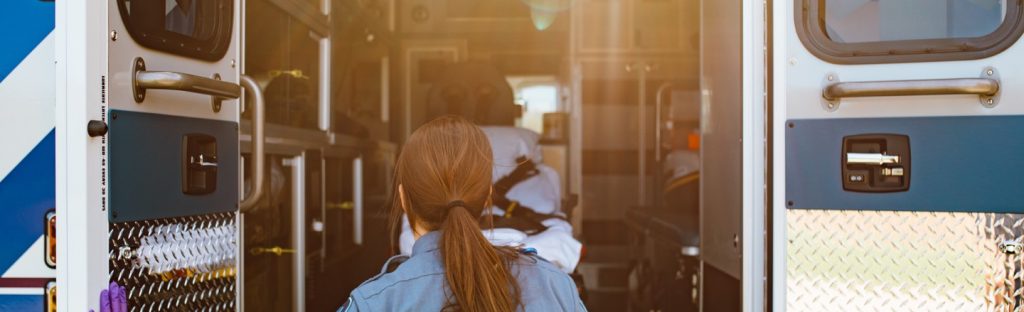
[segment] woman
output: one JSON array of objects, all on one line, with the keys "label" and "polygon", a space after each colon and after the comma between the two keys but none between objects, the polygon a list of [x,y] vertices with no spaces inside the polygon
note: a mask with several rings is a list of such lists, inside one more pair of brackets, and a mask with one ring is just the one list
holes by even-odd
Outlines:
[{"label": "woman", "polygon": [[422,126],[410,136],[397,160],[395,178],[397,193],[394,206],[406,213],[416,238],[411,256],[396,256],[388,260],[381,273],[353,290],[347,302],[339,311],[468,311],[473,312],[496,311],[500,312],[523,311],[585,311],[571,278],[551,264],[530,253],[491,245],[481,232],[478,219],[486,207],[490,207],[492,159],[489,141],[478,127],[460,117],[441,117]]}]

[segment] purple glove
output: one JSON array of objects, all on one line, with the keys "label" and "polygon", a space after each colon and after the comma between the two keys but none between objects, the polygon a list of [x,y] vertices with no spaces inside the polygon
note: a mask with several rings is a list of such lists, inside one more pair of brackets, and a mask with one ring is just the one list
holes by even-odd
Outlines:
[{"label": "purple glove", "polygon": [[125,288],[120,286],[115,282],[111,282],[108,289],[101,291],[100,298],[100,312],[128,312],[126,292]]}]

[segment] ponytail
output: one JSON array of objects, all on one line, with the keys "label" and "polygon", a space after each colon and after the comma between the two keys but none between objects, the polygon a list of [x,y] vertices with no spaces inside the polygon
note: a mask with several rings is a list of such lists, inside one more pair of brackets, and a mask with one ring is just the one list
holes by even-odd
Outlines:
[{"label": "ponytail", "polygon": [[[507,247],[493,247],[482,233],[478,219],[490,205],[493,161],[490,143],[482,130],[467,120],[456,116],[447,116],[428,122],[412,133],[403,146],[395,165],[396,197],[393,205],[394,213],[406,212],[411,225],[429,231],[440,231],[441,237],[438,246],[443,262],[446,281],[450,290],[444,310],[472,312],[511,312],[517,310],[521,302],[519,285],[510,270],[519,252]],[[397,226],[401,220],[394,217],[392,225]]]},{"label": "ponytail", "polygon": [[455,300],[450,300],[449,307],[454,306],[455,310],[471,312],[493,311],[498,312],[514,312],[520,303],[520,293],[518,285],[511,273],[509,264],[515,256],[515,252],[504,248],[496,248],[484,237],[478,224],[478,218],[470,213],[461,201],[454,201],[441,225],[442,238],[439,246],[442,253],[446,279]]}]

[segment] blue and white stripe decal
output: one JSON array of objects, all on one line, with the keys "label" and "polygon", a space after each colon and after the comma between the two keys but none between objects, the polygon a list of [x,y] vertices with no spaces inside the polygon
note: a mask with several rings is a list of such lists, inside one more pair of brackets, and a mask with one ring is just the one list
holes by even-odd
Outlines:
[{"label": "blue and white stripe decal", "polygon": [[53,31],[55,21],[54,2],[32,0],[22,1],[5,1],[0,14],[0,35],[4,40],[0,54],[0,116],[5,116],[5,122],[0,123],[0,133],[7,133],[0,144],[0,228],[4,234],[0,244],[0,311],[39,311],[44,305],[44,289],[46,281],[54,277],[54,271],[45,267],[42,250],[43,220],[46,211],[54,207],[55,197],[55,80]]},{"label": "blue and white stripe decal", "polygon": [[22,61],[54,28],[55,20],[54,3],[35,0],[21,0],[17,1],[4,1],[3,8],[0,12],[0,29],[4,42],[0,56],[0,81],[4,80]]},{"label": "blue and white stripe decal", "polygon": [[[53,277],[53,270],[47,270],[43,264],[43,255],[39,246],[40,238],[44,225],[42,216],[55,205],[55,134],[51,131],[29,154],[25,159],[0,182],[0,224],[5,236],[0,242],[0,267],[5,271],[4,276],[0,278],[0,311],[24,311],[41,310],[43,306],[43,295],[46,279],[39,273],[47,273]],[[30,275],[34,277],[9,277]],[[15,266],[15,262],[24,264]]]},{"label": "blue and white stripe decal", "polygon": [[[0,215],[0,229],[4,229],[4,239],[0,239],[0,269],[7,270],[40,236],[43,231],[44,222],[43,218],[48,210],[54,208],[55,202],[55,135],[52,130],[0,183]],[[42,254],[37,261],[43,262]]]}]

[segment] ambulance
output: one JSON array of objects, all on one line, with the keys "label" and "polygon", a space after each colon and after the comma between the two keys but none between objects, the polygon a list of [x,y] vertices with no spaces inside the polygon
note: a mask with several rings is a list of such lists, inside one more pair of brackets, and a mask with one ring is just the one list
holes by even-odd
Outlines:
[{"label": "ambulance", "polygon": [[76,1],[17,0],[5,2],[1,20],[4,42],[0,62],[0,213],[0,311],[100,311],[101,292],[123,288],[128,311],[336,311],[357,285],[380,272],[385,259],[406,250],[411,239],[391,212],[393,164],[405,140],[419,125],[439,116],[456,114],[480,124],[491,141],[495,162],[495,212],[504,243],[532,249],[574,278],[589,311],[1018,311],[1024,307],[1024,138],[1024,107],[1014,102],[1023,91],[1024,3],[1006,0],[762,0],[122,0]]}]

